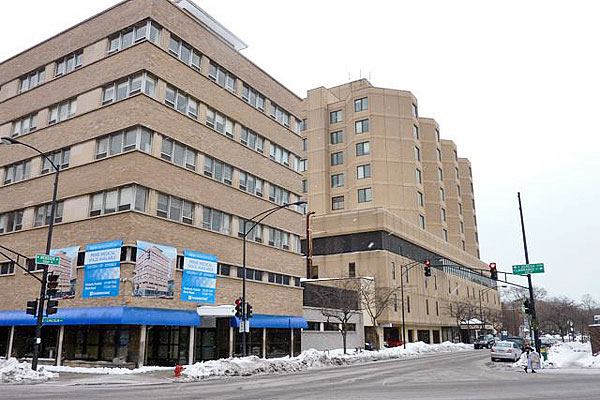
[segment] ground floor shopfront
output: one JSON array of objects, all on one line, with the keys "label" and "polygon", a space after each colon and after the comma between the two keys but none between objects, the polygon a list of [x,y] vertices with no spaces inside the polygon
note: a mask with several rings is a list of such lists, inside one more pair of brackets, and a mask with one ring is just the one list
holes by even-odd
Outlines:
[{"label": "ground floor shopfront", "polygon": [[[43,361],[59,365],[113,365],[127,367],[150,365],[171,366],[228,357],[241,354],[242,340],[239,330],[239,321],[235,318],[200,317],[193,311],[127,307],[89,307],[62,310],[47,321],[42,330],[41,357]],[[248,353],[262,357],[279,357],[299,354],[301,346],[301,329],[306,327],[306,323],[302,317],[271,315],[254,315],[250,321],[251,328],[248,337]],[[29,358],[33,355],[34,319],[22,311],[0,311],[0,356],[23,358]]]},{"label": "ground floor shopfront", "polygon": [[[405,337],[407,343],[418,342],[423,342],[429,344],[435,344],[447,341],[453,342],[460,341],[460,339],[455,337],[454,332],[454,328],[450,327],[430,326],[417,326],[407,325],[405,329],[406,334]],[[397,343],[402,341],[402,325],[390,324],[383,327],[383,337],[384,343]],[[374,343],[375,330],[371,327],[367,326],[365,329],[365,336],[367,341]]]}]

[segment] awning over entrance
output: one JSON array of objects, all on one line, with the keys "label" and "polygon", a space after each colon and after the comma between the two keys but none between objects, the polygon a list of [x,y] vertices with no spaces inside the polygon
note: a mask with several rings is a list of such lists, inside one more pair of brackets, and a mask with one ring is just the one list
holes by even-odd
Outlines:
[{"label": "awning over entrance", "polygon": [[[253,315],[250,319],[250,328],[266,328],[301,329],[299,328],[305,329],[309,327],[305,319],[301,317],[293,316],[269,315],[259,314],[257,315]],[[231,326],[236,328],[239,327],[240,318],[232,317],[231,322]]]},{"label": "awning over entrance", "polygon": [[[48,318],[44,318],[44,325],[146,325],[179,326],[201,326],[201,319],[195,310],[183,310],[135,307],[80,307],[76,308],[59,309],[57,313]],[[32,326],[36,325],[36,319],[31,315],[26,314],[24,310],[16,311],[0,311],[0,326]]]}]

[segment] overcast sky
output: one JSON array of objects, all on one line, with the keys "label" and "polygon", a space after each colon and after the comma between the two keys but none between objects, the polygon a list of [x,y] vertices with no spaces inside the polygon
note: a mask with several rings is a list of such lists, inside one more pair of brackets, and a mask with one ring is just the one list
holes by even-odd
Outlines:
[{"label": "overcast sky", "polygon": [[[365,76],[376,86],[412,91],[418,99],[420,115],[435,118],[440,125],[442,137],[456,142],[460,157],[469,157],[473,166],[477,214],[482,260],[497,263],[500,271],[511,271],[511,265],[525,263],[518,214],[517,191],[522,193],[530,261],[545,263],[546,273],[534,276],[534,284],[545,287],[552,296],[564,295],[578,300],[587,292],[600,301],[600,256],[594,253],[600,249],[600,137],[596,119],[600,108],[600,56],[598,50],[600,4],[589,1],[357,1],[244,1],[196,0],[198,4],[250,46],[242,53],[303,98],[309,88],[336,85]],[[2,2],[0,61],[9,57],[115,4],[117,0],[29,0],[25,11],[22,2]],[[516,281],[526,285],[525,278]]]}]

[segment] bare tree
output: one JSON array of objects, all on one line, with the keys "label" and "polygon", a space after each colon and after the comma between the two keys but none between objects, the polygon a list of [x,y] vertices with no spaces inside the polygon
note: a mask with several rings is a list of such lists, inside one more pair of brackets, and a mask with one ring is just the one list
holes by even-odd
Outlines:
[{"label": "bare tree", "polygon": [[479,313],[479,308],[475,301],[471,300],[455,300],[457,301],[447,303],[446,310],[451,317],[455,320],[457,327],[459,333],[462,328],[462,324],[465,324],[467,328],[467,343],[470,343],[470,326],[473,319],[478,317]]},{"label": "bare tree", "polygon": [[369,282],[362,282],[358,289],[361,301],[361,307],[366,311],[370,318],[375,331],[375,348],[379,349],[381,345],[378,332],[379,320],[386,310],[396,303],[397,305],[397,295],[399,291],[399,287],[378,287],[373,280]]}]

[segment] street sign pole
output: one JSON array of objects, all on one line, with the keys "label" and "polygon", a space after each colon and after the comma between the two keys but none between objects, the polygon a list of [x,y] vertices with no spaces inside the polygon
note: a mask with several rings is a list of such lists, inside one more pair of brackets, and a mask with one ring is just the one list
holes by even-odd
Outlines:
[{"label": "street sign pole", "polygon": [[[530,299],[531,319],[531,326],[530,330],[531,334],[531,338],[534,342],[535,347],[537,352],[540,352],[541,343],[539,339],[539,334],[535,304],[531,273],[527,274],[528,279],[529,295]],[[518,198],[520,217],[522,231],[523,243],[524,247],[525,259],[526,264],[529,264],[529,259],[526,238],[523,215],[520,192],[518,192]]]}]

